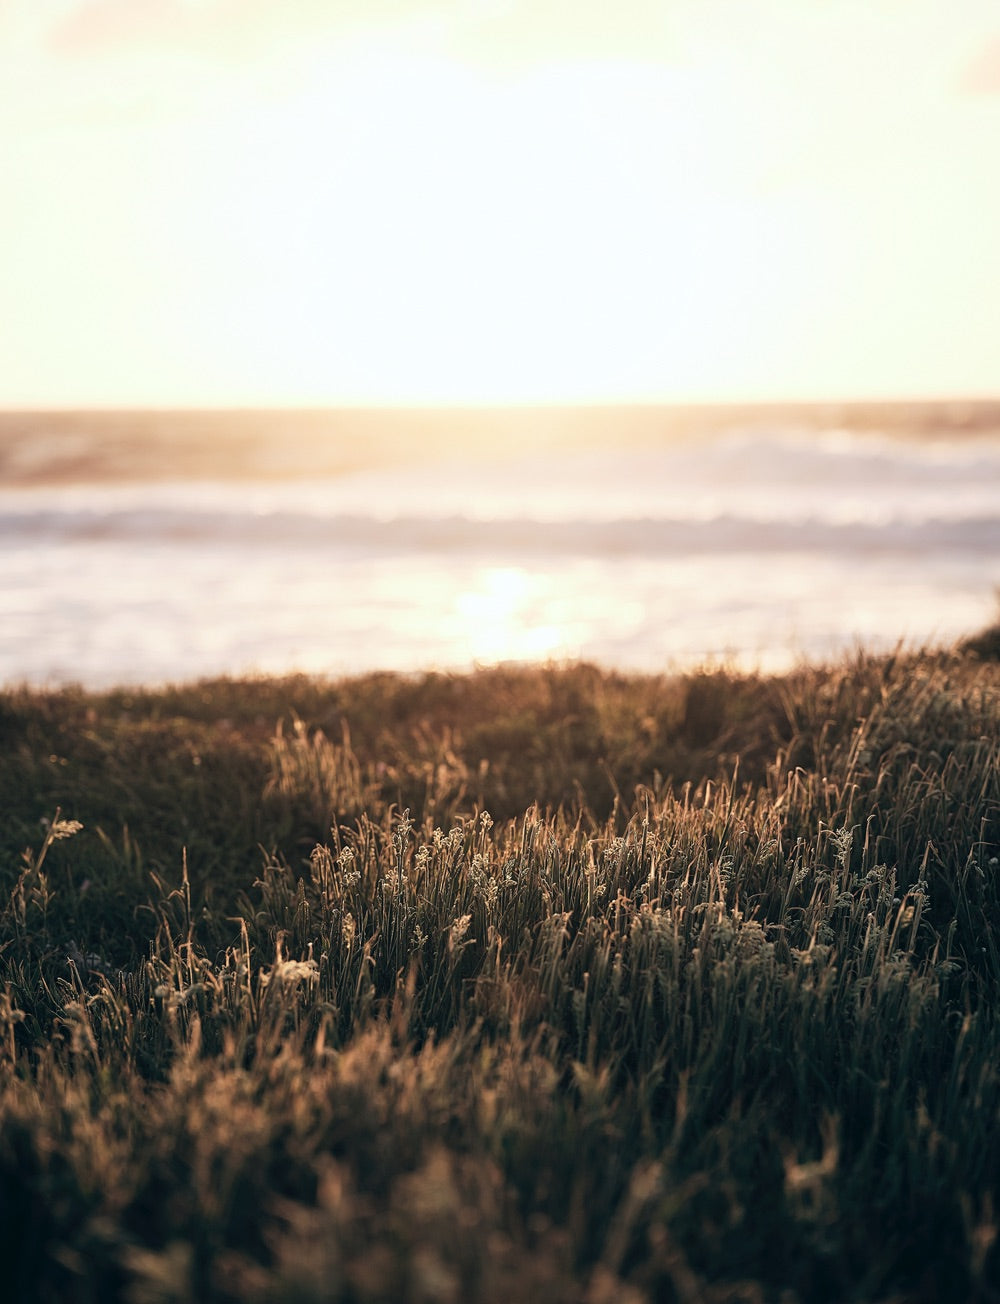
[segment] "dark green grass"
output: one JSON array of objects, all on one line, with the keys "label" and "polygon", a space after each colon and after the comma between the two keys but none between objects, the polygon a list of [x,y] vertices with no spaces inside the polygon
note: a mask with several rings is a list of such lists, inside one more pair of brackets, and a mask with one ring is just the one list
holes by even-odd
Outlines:
[{"label": "dark green grass", "polygon": [[0,1251],[15,1300],[408,1301],[992,1300],[1000,1297],[1000,940],[1000,669],[986,643],[947,653],[869,657],[771,679],[714,671],[679,678],[623,677],[584,667],[484,671],[463,677],[213,682],[154,693],[10,692],[0,698]]}]

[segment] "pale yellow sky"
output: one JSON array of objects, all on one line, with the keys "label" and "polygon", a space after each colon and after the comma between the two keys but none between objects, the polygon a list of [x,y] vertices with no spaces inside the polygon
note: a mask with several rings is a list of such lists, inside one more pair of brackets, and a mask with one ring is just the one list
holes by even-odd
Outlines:
[{"label": "pale yellow sky", "polygon": [[675,400],[1000,394],[1000,7],[992,0],[471,0],[8,0],[0,3],[0,405],[66,405]]}]

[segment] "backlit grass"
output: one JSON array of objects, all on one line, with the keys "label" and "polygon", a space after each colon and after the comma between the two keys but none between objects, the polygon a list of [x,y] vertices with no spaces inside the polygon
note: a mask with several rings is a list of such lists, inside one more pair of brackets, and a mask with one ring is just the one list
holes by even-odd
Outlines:
[{"label": "backlit grass", "polygon": [[769,679],[717,671],[676,678],[622,677],[585,667],[482,670],[473,676],[222,682],[144,693],[9,692],[0,697],[0,1237],[12,1300],[428,1301],[977,1300],[1000,1294],[1000,939],[1000,669],[986,644],[955,652],[871,658]]}]

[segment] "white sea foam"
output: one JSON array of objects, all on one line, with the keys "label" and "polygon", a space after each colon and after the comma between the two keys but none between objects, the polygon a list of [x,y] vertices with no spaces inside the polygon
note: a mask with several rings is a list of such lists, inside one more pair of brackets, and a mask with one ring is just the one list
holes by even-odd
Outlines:
[{"label": "white sea foam", "polygon": [[347,672],[376,668],[464,667],[478,661],[581,656],[624,668],[653,669],[716,655],[773,667],[801,655],[826,657],[858,641],[873,646],[952,639],[990,620],[1000,579],[1000,439],[904,439],[845,429],[811,432],[745,425],[666,445],[524,454],[489,464],[455,461],[278,482],[192,481],[49,485],[0,489],[0,681],[144,682],[250,670]]}]

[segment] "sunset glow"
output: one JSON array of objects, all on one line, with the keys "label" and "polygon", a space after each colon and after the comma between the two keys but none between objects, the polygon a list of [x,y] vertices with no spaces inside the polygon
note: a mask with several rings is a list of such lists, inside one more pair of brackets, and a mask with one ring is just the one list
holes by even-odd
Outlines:
[{"label": "sunset glow", "polygon": [[281,4],[259,0],[13,0],[0,10],[0,404],[604,401],[993,392],[1000,372],[1000,69],[995,55],[1000,23],[992,1],[815,5],[764,0],[737,7],[711,3],[597,5],[588,2]]}]

